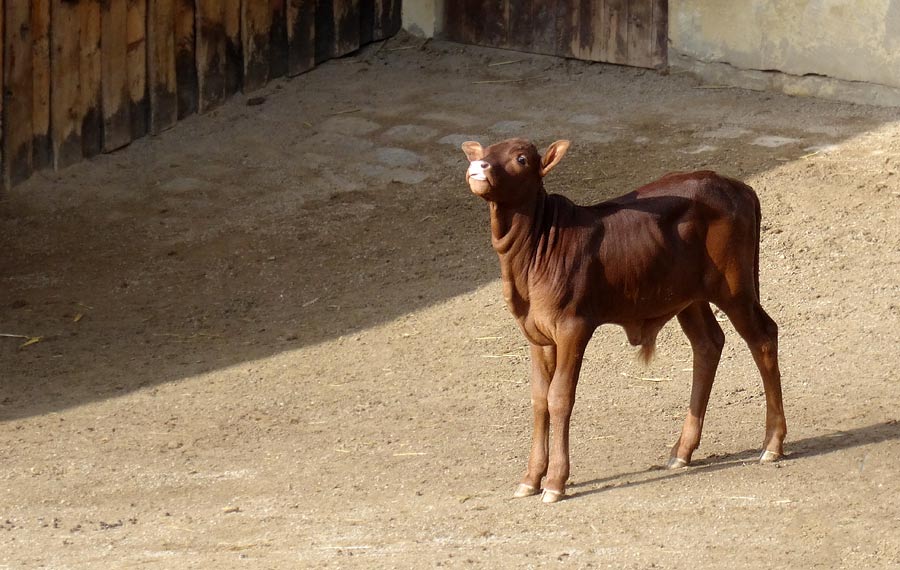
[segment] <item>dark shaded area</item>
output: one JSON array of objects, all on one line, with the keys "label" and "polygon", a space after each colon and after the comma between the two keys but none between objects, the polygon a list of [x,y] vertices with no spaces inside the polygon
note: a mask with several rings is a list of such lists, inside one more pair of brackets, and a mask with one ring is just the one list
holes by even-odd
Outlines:
[{"label": "dark shaded area", "polygon": [[[290,194],[309,182],[297,177],[292,162],[271,151],[284,148],[285,136],[306,137],[305,117],[291,107],[289,120],[278,123],[278,133],[253,147],[237,145],[230,139],[253,128],[255,117],[276,116],[277,94],[258,107],[239,106],[251,116],[236,123],[226,115],[210,118],[222,142],[212,157],[193,152],[192,141],[150,141],[127,152],[162,155],[162,160],[131,161],[141,168],[154,167],[162,172],[126,172],[110,158],[103,176],[75,176],[41,191],[62,189],[89,198],[75,206],[32,208],[26,195],[0,206],[0,276],[0,332],[42,336],[39,343],[19,350],[26,338],[0,341],[0,419],[7,420],[43,414],[236,365],[351,335],[473,290],[500,277],[497,260],[490,243],[486,204],[468,191],[463,180],[466,159],[458,148],[437,143],[420,147],[430,180],[415,186],[381,182],[350,191],[336,187],[306,200]],[[668,172],[703,164],[745,177],[806,154],[800,144],[771,151],[740,152],[746,141],[726,141],[720,152],[699,158],[675,150],[697,142],[694,129],[664,117],[640,124],[623,114],[614,120],[629,125],[629,138],[603,145],[601,162],[590,142],[574,146],[547,184],[548,191],[563,193],[582,205],[615,196]],[[325,107],[316,120],[324,120],[334,108],[333,86],[321,83],[301,86]],[[389,80],[360,84],[360,97],[403,97]],[[352,152],[345,153],[337,176],[348,177],[364,166]],[[670,139],[665,144],[645,145],[632,141],[638,134]],[[216,163],[205,185],[195,186],[205,162]],[[876,126],[878,116],[855,122],[859,131]],[[102,178],[110,182],[103,190],[81,188]],[[276,181],[261,191],[254,183],[261,175]],[[185,185],[159,189],[159,182],[175,179]],[[218,185],[220,178],[232,183],[227,194]],[[297,109],[308,103],[291,93]],[[581,127],[568,125],[574,139]],[[416,119],[400,116],[396,124]],[[789,110],[790,99],[778,99]]]},{"label": "dark shaded area", "polygon": [[[656,465],[647,469],[569,484],[570,498],[584,497],[614,489],[620,489],[655,483],[661,480],[694,476],[742,466],[758,461],[760,453],[759,449],[712,456],[693,462],[690,467],[670,471]],[[790,461],[823,455],[858,447],[891,441],[900,440],[900,423],[896,419],[849,430],[829,433],[786,442],[787,455],[780,461]],[[658,471],[659,475],[630,482],[630,478],[647,475]]]},{"label": "dark shaded area", "polygon": [[607,0],[603,4],[574,0],[491,0],[487,2],[461,0],[445,3],[443,37],[449,40],[478,45],[649,68],[665,69],[667,65],[668,0]]}]

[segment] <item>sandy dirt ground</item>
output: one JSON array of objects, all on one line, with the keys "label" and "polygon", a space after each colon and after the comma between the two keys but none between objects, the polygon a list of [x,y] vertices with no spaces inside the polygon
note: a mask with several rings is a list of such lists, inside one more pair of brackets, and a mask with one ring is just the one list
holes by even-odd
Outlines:
[{"label": "sandy dirt ground", "polygon": [[[434,42],[398,38],[264,89],[262,105],[239,96],[209,115],[190,118],[167,132],[61,172],[40,174],[0,201],[0,334],[0,353],[0,568],[524,568],[549,566],[635,568],[900,568],[900,349],[900,112],[702,85],[691,77]],[[570,497],[555,506],[510,496],[525,467],[531,420],[525,342],[502,300],[485,204],[465,188],[462,140],[489,142],[524,134],[543,147],[561,137],[574,141],[568,155],[547,180],[548,189],[587,204],[617,195],[673,170],[711,168],[754,185],[762,201],[761,287],[764,306],[781,327],[781,358],[789,430],[786,460],[766,467],[754,463],[763,437],[764,398],[749,352],[730,326],[701,446],[690,469],[661,470],[688,406],[690,347],[674,321],[662,331],[656,361],[642,369],[620,328],[603,327],[589,346],[574,414]]]}]

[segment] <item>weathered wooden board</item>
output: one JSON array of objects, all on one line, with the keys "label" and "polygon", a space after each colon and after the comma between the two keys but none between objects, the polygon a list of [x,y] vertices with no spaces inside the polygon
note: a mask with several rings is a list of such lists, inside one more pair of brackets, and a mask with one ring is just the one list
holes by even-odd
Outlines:
[{"label": "weathered wooden board", "polygon": [[572,8],[567,12],[566,17],[563,21],[564,26],[567,30],[567,45],[561,47],[567,56],[586,60],[599,60],[599,53],[602,41],[602,29],[595,25],[601,21],[600,16],[602,9],[602,0],[574,0]]},{"label": "weathered wooden board", "polygon": [[650,0],[638,2],[632,2],[629,6],[627,41],[627,60],[629,64],[642,67],[652,67],[651,47],[655,40],[655,32],[652,28],[652,5]]},{"label": "weathered wooden board", "polygon": [[565,7],[560,5],[564,0],[533,0],[533,16],[532,51],[544,54],[557,54],[559,40],[558,35],[559,26],[557,22],[560,11]]},{"label": "weathered wooden board", "polygon": [[383,40],[394,35],[400,30],[402,22],[401,15],[401,0],[374,0],[375,4],[375,25],[372,38],[375,41]]},{"label": "weathered wooden board", "polygon": [[335,0],[316,0],[315,21],[315,58],[316,64],[320,63],[335,57],[335,45],[334,38],[336,33],[335,28],[334,12],[335,8]]},{"label": "weathered wooden board", "polygon": [[131,140],[145,136],[149,129],[149,98],[147,78],[147,51],[146,30],[147,0],[127,0],[127,22],[126,26],[127,42],[127,66],[128,100]]},{"label": "weathered wooden board", "polygon": [[333,0],[334,36],[333,56],[339,57],[357,50],[360,45],[360,0]]},{"label": "weathered wooden board", "polygon": [[197,48],[196,52],[198,76],[199,108],[201,112],[205,112],[224,102],[225,96],[226,54],[225,11],[225,4],[223,0],[197,0],[196,22]]},{"label": "weathered wooden board", "polygon": [[288,42],[287,27],[286,4],[287,0],[269,0],[272,24],[269,30],[269,80],[285,76],[288,70]]},{"label": "weathered wooden board", "polygon": [[[150,132],[158,133],[193,112],[209,110],[240,89],[251,91],[282,75],[297,75],[312,68],[318,61],[354,52],[364,43],[388,37],[400,29],[402,0],[0,0],[0,176],[5,187],[25,179],[36,169],[51,166],[58,169],[101,152],[111,152]],[[511,0],[488,0],[481,15],[466,15],[493,44],[506,45],[510,33]],[[478,0],[464,0],[475,10]],[[520,0],[527,3],[566,0]],[[651,0],[662,5],[666,0]]]},{"label": "weathered wooden board", "polygon": [[375,27],[376,0],[360,0],[359,5],[359,42],[360,46],[373,42]]},{"label": "weathered wooden board", "polygon": [[507,36],[508,28],[508,21],[507,16],[509,5],[508,0],[483,0],[481,10],[481,34],[487,44],[490,45],[503,48],[508,47],[508,40]]},{"label": "weathered wooden board", "polygon": [[27,179],[32,174],[33,100],[33,86],[31,16],[29,2],[8,2],[5,7],[5,32],[3,40],[5,57],[5,64],[3,68],[4,99],[3,112],[3,182],[6,187]]},{"label": "weathered wooden board", "polygon": [[454,41],[568,57],[644,67],[661,68],[666,66],[666,57],[668,0],[456,0],[444,4],[444,37]]},{"label": "weathered wooden board", "polygon": [[81,133],[81,111],[79,80],[81,61],[80,31],[81,21],[78,5],[62,0],[52,0],[51,11],[51,82],[51,133],[54,168],[58,169],[81,160],[82,156]]},{"label": "weathered wooden board", "polygon": [[541,0],[520,0],[520,2],[514,6],[510,6],[508,1],[506,7],[508,27],[507,32],[507,45],[512,49],[525,51],[530,49],[533,43],[533,2]]},{"label": "weathered wooden board", "polygon": [[225,83],[225,90],[226,96],[239,92],[243,83],[243,46],[241,36],[241,22],[242,4],[241,0],[224,0],[224,21],[226,48]]},{"label": "weathered wooden board", "polygon": [[101,57],[101,19],[100,0],[79,0],[78,6],[81,23],[80,38],[80,73],[79,80],[82,153],[85,157],[95,156],[102,151],[103,124],[101,96],[101,80],[102,76]]},{"label": "weathered wooden board", "polygon": [[244,92],[249,92],[260,88],[268,82],[270,74],[271,49],[270,36],[273,23],[271,6],[268,0],[258,0],[254,1],[246,1],[242,4],[241,31],[244,61],[243,88]]},{"label": "weathered wooden board", "polygon": [[175,0],[148,0],[147,15],[147,52],[148,84],[150,107],[149,113],[150,119],[149,125],[151,132],[158,133],[174,125],[177,120],[177,108],[178,104],[175,53]]},{"label": "weathered wooden board", "polygon": [[181,119],[197,112],[198,106],[198,84],[195,27],[195,0],[175,0],[174,12],[175,20],[174,32],[177,104],[177,118]]},{"label": "weathered wooden board", "polygon": [[104,0],[101,6],[101,41],[103,136],[103,152],[110,152],[126,145],[131,141],[131,121],[130,116],[128,72],[128,6],[124,1]]},{"label": "weathered wooden board", "polygon": [[[0,95],[0,138],[2,135],[4,124],[3,117],[5,113],[3,101],[3,97]],[[0,30],[4,30],[4,21],[5,9],[4,0],[0,0]],[[0,173],[4,172],[5,166],[3,145],[0,143]],[[0,70],[4,69],[4,41],[0,41]],[[0,72],[0,94],[5,92],[4,80],[3,79],[4,73]],[[0,197],[7,186],[1,175],[0,178]]]},{"label": "weathered wooden board", "polygon": [[287,26],[288,58],[288,75],[294,76],[309,70],[315,66],[315,28],[316,6],[315,0],[287,0],[286,12]]},{"label": "weathered wooden board", "polygon": [[50,142],[50,40],[50,0],[32,0],[31,23],[32,47],[33,89],[33,103],[32,107],[33,119],[32,158],[34,171],[52,166],[52,148]]}]

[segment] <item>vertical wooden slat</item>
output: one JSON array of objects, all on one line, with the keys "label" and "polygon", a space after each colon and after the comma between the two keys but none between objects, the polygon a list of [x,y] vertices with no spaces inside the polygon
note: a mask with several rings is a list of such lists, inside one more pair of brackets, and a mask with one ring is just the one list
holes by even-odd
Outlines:
[{"label": "vertical wooden slat", "polygon": [[33,88],[31,16],[29,2],[6,2],[4,40],[5,64],[2,70],[4,78],[3,133],[3,154],[5,158],[3,168],[3,183],[7,187],[27,179],[32,174],[32,146],[33,128],[32,124]]},{"label": "vertical wooden slat", "polygon": [[375,0],[361,0],[359,8],[359,22],[360,30],[359,41],[361,46],[372,42],[374,37],[376,5],[378,2]]},{"label": "vertical wooden slat", "polygon": [[652,14],[652,7],[651,0],[633,0],[628,7],[629,11],[627,21],[628,28],[627,37],[628,64],[641,67],[652,67],[651,60],[651,46],[655,41],[655,34],[651,26]]},{"label": "vertical wooden slat", "polygon": [[148,85],[150,105],[150,130],[155,134],[173,126],[177,119],[177,95],[175,53],[174,14],[174,0],[149,0],[147,17],[148,71]]},{"label": "vertical wooden slat", "polygon": [[288,75],[293,76],[309,70],[315,65],[315,14],[316,7],[315,0],[288,0],[286,13],[287,19],[288,61]]},{"label": "vertical wooden slat", "polygon": [[494,47],[506,47],[507,43],[507,32],[506,9],[505,4],[503,0],[483,0],[480,15],[483,20],[481,28],[481,44]]},{"label": "vertical wooden slat", "polygon": [[33,46],[32,52],[33,82],[33,119],[32,156],[34,170],[42,169],[52,165],[52,148],[50,142],[50,61],[50,0],[32,0],[31,22]]},{"label": "vertical wooden slat", "polygon": [[608,61],[609,45],[609,36],[607,32],[607,23],[608,13],[607,0],[592,0],[592,5],[593,20],[592,24],[594,39],[591,49],[591,54],[590,58],[594,61]]},{"label": "vertical wooden slat", "polygon": [[51,132],[54,168],[58,169],[78,161],[82,158],[80,100],[79,79],[81,63],[80,44],[80,32],[81,22],[78,5],[62,0],[53,0],[51,7]]},{"label": "vertical wooden slat", "polygon": [[580,7],[580,0],[557,0],[556,23],[556,41],[554,54],[563,57],[574,57],[573,45],[577,40],[577,19]]},{"label": "vertical wooden slat", "polygon": [[120,0],[103,0],[101,7],[101,54],[102,76],[103,148],[104,152],[109,152],[127,145],[131,140],[131,125],[129,99],[128,68],[128,35],[127,31],[128,9],[127,4]]},{"label": "vertical wooden slat", "polygon": [[126,24],[127,46],[127,54],[128,112],[130,123],[130,135],[132,140],[145,136],[149,129],[149,100],[147,76],[147,43],[146,39],[147,23],[147,0],[127,0],[127,20]]},{"label": "vertical wooden slat", "polygon": [[508,43],[511,48],[519,50],[531,50],[533,45],[533,1],[540,1],[538,0],[507,0],[508,8],[508,19],[509,23],[508,32]]},{"label": "vertical wooden slat", "polygon": [[315,59],[317,64],[325,61],[335,56],[335,43],[334,41],[335,35],[334,4],[335,0],[316,0],[315,21]]},{"label": "vertical wooden slat", "polygon": [[271,17],[272,23],[269,30],[269,80],[276,78],[286,76],[288,68],[288,40],[287,29],[286,0],[269,0]]},{"label": "vertical wooden slat", "polygon": [[175,0],[174,12],[175,20],[174,28],[176,81],[177,97],[177,116],[179,120],[198,111],[198,85],[196,47],[195,28],[195,0]]},{"label": "vertical wooden slat", "polygon": [[379,7],[376,5],[376,27],[373,34],[373,39],[378,40],[385,39],[394,35],[402,28],[402,17],[401,4],[402,0],[379,0],[381,17],[378,17],[379,11]]},{"label": "vertical wooden slat", "polygon": [[242,0],[224,0],[224,20],[226,57],[225,74],[225,92],[226,96],[239,92],[243,84],[243,45],[241,35],[241,26]]},{"label": "vertical wooden slat", "polygon": [[255,90],[265,85],[269,78],[270,48],[269,40],[272,23],[272,14],[268,0],[255,0],[242,3],[241,30],[244,60],[243,91],[247,92]]},{"label": "vertical wooden slat", "polygon": [[545,54],[556,54],[557,48],[557,25],[556,21],[558,10],[558,2],[563,0],[534,0],[532,7],[533,39],[532,44],[534,52]]},{"label": "vertical wooden slat", "polygon": [[[444,23],[443,34],[446,39],[453,41],[462,41],[463,35],[462,25],[464,20],[464,12],[465,6],[460,2],[454,1],[444,2],[444,13],[443,17]],[[376,37],[383,27],[383,0],[376,0],[376,13],[381,12],[382,18],[378,18],[378,23],[376,29]]]},{"label": "vertical wooden slat", "polygon": [[95,156],[102,151],[102,130],[103,122],[101,104],[101,54],[100,47],[101,37],[100,0],[80,0],[78,5],[81,19],[80,44],[81,55],[80,60],[80,76],[79,80],[80,92],[82,152],[85,157]]},{"label": "vertical wooden slat", "polygon": [[205,112],[219,105],[225,98],[226,50],[226,37],[224,24],[225,10],[224,0],[198,0],[196,16],[198,85],[199,97],[199,108],[201,112]]},{"label": "vertical wooden slat", "polygon": [[359,0],[333,0],[333,11],[335,35],[334,40],[334,56],[339,57],[359,49],[360,35]]},{"label": "vertical wooden slat", "polygon": [[595,30],[594,23],[599,20],[599,14],[595,14],[595,8],[599,6],[596,0],[575,0],[573,9],[570,13],[568,24],[572,30],[568,52],[574,57],[587,60],[593,59],[594,45],[599,44]]},{"label": "vertical wooden slat", "polygon": [[484,36],[483,32],[485,24],[485,20],[480,15],[482,0],[461,0],[465,6],[464,23],[464,36],[466,42],[477,44],[481,43]]},{"label": "vertical wooden slat", "polygon": [[[5,53],[3,37],[4,37],[4,25],[5,7],[4,0],[0,0],[0,174],[5,170],[4,154],[2,140],[3,142],[4,122],[3,117],[5,113],[5,106],[3,102],[4,97],[2,95],[5,91],[5,87],[3,78],[4,74],[1,70],[5,69],[4,53]],[[1,175],[0,178],[0,197],[2,195],[7,186]]]},{"label": "vertical wooden slat", "polygon": [[608,38],[607,43],[608,47],[607,56],[607,61],[611,63],[624,64],[628,62],[628,44],[627,40],[628,26],[628,16],[629,0],[606,0],[607,12],[607,34]]}]

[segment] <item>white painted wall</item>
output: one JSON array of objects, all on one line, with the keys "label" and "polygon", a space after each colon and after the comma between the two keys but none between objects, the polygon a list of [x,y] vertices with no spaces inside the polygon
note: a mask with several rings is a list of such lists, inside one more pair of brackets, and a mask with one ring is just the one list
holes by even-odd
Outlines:
[{"label": "white painted wall", "polygon": [[404,29],[415,35],[426,37],[433,37],[438,29],[438,20],[442,10],[443,5],[441,0],[403,0],[402,5],[402,17]]},{"label": "white painted wall", "polygon": [[[734,73],[745,69],[748,86],[767,82],[761,71],[777,71],[791,77],[768,77],[769,86],[783,91],[853,100],[864,99],[867,88],[876,102],[890,103],[891,91],[900,89],[900,0],[669,0],[670,66],[683,66],[706,75],[722,78],[728,75],[728,66]],[[854,85],[849,82],[864,82],[872,85]]]}]

